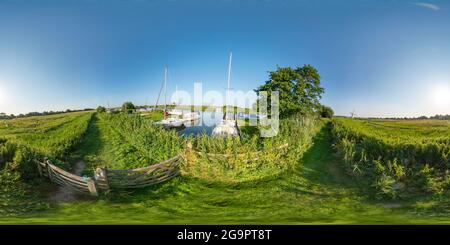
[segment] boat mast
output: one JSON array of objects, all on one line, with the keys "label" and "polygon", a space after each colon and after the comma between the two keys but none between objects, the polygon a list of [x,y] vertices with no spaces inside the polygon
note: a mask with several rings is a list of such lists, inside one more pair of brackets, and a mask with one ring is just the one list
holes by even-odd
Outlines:
[{"label": "boat mast", "polygon": [[175,91],[176,99],[175,104],[177,107],[179,100],[178,95],[178,91],[177,86],[176,84],[176,93]]},{"label": "boat mast", "polygon": [[157,99],[155,103],[155,110],[157,110],[157,107],[161,94],[164,87],[164,82],[162,82],[161,85],[158,95]]},{"label": "boat mast", "polygon": [[166,65],[165,69],[164,82],[164,94],[165,92],[164,99],[165,107],[165,111],[167,111],[167,71],[168,69]]},{"label": "boat mast", "polygon": [[232,52],[230,52],[229,60],[228,73],[227,85],[226,100],[226,104],[224,120],[228,118],[226,117],[228,109],[229,95],[231,87],[231,74],[232,56]]},{"label": "boat mast", "polygon": [[[229,94],[230,89],[231,77],[231,71],[232,57],[232,53],[230,52],[229,62],[228,73],[227,87],[227,91]],[[228,95],[227,96],[228,98]],[[227,101],[228,103],[228,100]]]}]

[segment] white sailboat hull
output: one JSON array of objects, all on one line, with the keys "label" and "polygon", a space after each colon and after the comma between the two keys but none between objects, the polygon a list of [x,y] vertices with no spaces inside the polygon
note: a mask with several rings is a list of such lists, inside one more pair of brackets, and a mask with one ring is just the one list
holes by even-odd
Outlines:
[{"label": "white sailboat hull", "polygon": [[227,119],[223,120],[219,123],[216,126],[213,130],[212,135],[215,136],[238,136],[239,134],[238,127],[237,129],[237,124],[235,120],[230,120]]}]

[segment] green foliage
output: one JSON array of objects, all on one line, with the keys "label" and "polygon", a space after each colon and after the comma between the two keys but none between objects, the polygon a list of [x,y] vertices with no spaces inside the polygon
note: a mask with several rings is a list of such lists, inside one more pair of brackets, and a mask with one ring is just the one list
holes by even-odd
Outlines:
[{"label": "green foliage", "polygon": [[30,191],[30,186],[21,182],[19,173],[6,170],[0,170],[0,217],[11,216],[38,211],[46,210],[49,207],[47,203],[40,200],[34,193]]},{"label": "green foliage", "polygon": [[1,139],[0,137],[0,168],[3,168],[4,164],[8,163],[6,162],[11,162],[14,156],[15,151],[17,147],[17,145],[11,142],[6,139]]},{"label": "green foliage", "polygon": [[388,197],[386,198],[396,199],[399,195],[398,191],[399,189],[398,184],[394,178],[388,175],[383,174],[381,175],[376,177],[375,181],[373,186],[377,189],[377,193],[379,198]]},{"label": "green foliage", "polygon": [[121,109],[122,111],[123,112],[128,113],[132,113],[135,108],[134,104],[131,102],[124,102]]},{"label": "green foliage", "polygon": [[106,108],[102,106],[98,106],[96,110],[98,114],[99,113],[103,113],[106,112]]},{"label": "green foliage", "polygon": [[112,148],[114,162],[110,163],[107,167],[119,169],[129,169],[147,166],[153,164],[166,160],[178,154],[182,147],[182,141],[175,131],[168,131],[159,126],[153,124],[151,120],[136,114],[97,114],[98,118],[102,123],[103,132],[109,143]]},{"label": "green foliage", "polygon": [[319,111],[320,116],[323,118],[332,118],[334,114],[334,112],[331,107],[326,106],[322,105],[321,104]]},{"label": "green foliage", "polygon": [[162,120],[164,117],[164,112],[161,110],[155,110],[147,112],[146,112],[139,114],[142,116],[148,119],[155,121]]},{"label": "green foliage", "polygon": [[[277,136],[269,138],[260,138],[258,133],[255,133],[254,127],[245,127],[242,131],[242,139],[237,137],[219,138],[203,135],[189,139],[193,146],[193,152],[185,157],[189,159],[183,169],[184,174],[212,182],[238,183],[252,181],[256,181],[274,177],[296,166],[306,150],[311,146],[313,136],[318,132],[322,125],[319,121],[310,117],[295,115],[280,121],[280,130]],[[288,147],[278,147],[288,144]]]},{"label": "green foliage", "polygon": [[317,70],[312,65],[305,65],[302,67],[298,67],[294,69],[290,67],[278,67],[276,71],[269,71],[269,80],[266,81],[265,84],[257,88],[254,92],[268,91],[268,98],[270,101],[270,92],[278,90],[280,102],[279,107],[281,117],[287,117],[296,113],[306,114],[310,114],[317,111],[320,107],[319,99],[324,91],[320,84],[320,76]]},{"label": "green foliage", "polygon": [[73,149],[73,147],[81,141],[90,121],[92,116],[92,112],[77,112],[75,113],[70,113],[28,118],[15,119],[8,121],[8,125],[0,127],[0,133],[3,133],[4,139],[0,141],[0,163],[9,163],[9,169],[19,171],[23,179],[32,179],[37,176],[36,165],[32,159],[39,159],[45,157],[62,160],[66,158],[68,153]]}]

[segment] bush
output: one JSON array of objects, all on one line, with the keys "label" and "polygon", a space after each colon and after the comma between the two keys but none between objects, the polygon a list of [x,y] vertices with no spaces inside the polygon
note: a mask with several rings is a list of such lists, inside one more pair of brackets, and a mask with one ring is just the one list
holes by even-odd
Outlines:
[{"label": "bush", "polygon": [[122,112],[128,113],[132,113],[135,108],[134,104],[131,102],[124,102],[122,106]]},{"label": "bush", "polygon": [[331,107],[325,106],[323,104],[320,108],[319,113],[322,118],[332,118],[334,114],[334,112]]},{"label": "bush", "polygon": [[102,113],[106,112],[106,108],[102,106],[98,106],[96,110],[98,113]]}]

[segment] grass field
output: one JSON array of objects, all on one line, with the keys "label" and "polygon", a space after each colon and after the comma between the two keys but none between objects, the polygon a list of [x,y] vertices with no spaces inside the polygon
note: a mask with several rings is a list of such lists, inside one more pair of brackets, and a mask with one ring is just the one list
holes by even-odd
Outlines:
[{"label": "grass field", "polygon": [[374,120],[342,118],[338,118],[337,121],[340,121],[351,127],[359,132],[382,139],[393,141],[409,141],[414,140],[414,142],[421,141],[432,141],[442,139],[450,139],[450,121],[446,120],[431,120],[427,119],[423,120]]},{"label": "grass field", "polygon": [[[38,183],[34,188],[39,190],[38,203],[28,209],[8,215],[0,212],[0,223],[163,223],[168,224],[183,223],[274,223],[278,224],[311,223],[450,223],[450,213],[447,186],[442,186],[444,191],[438,194],[420,189],[407,189],[415,195],[379,195],[379,188],[374,187],[374,181],[380,176],[390,176],[398,183],[409,183],[410,174],[418,173],[411,166],[426,164],[419,162],[403,165],[401,155],[396,155],[398,149],[405,150],[402,146],[417,143],[421,145],[434,144],[446,150],[449,130],[448,121],[395,121],[338,119],[323,122],[313,121],[311,125],[297,119],[282,122],[283,129],[279,136],[268,140],[255,139],[250,132],[241,142],[217,141],[203,137],[193,142],[194,148],[220,153],[247,152],[255,150],[267,150],[286,141],[294,148],[275,159],[269,153],[260,163],[249,165],[235,161],[233,165],[224,167],[222,162],[207,163],[200,160],[195,161],[200,170],[184,166],[184,174],[168,182],[131,192],[116,192],[103,195],[98,199],[83,197],[73,202],[50,202],[46,198],[52,189],[48,183]],[[86,162],[85,174],[89,174],[97,165],[124,168],[137,163],[153,162],[170,156],[182,148],[187,139],[178,139],[175,144],[162,144],[164,138],[175,140],[176,135],[158,128],[149,128],[145,123],[146,118],[120,117],[109,118],[105,115],[96,114],[90,117],[81,141],[68,151],[70,163],[80,159]],[[360,161],[362,149],[366,152],[372,144],[389,148],[386,156],[381,160],[375,157],[386,152],[378,151],[367,155],[364,162]],[[356,174],[351,166],[358,163],[365,174]],[[395,172],[388,169],[400,169],[405,169],[405,176],[396,177]],[[385,168],[384,173],[377,172],[375,160]],[[405,155],[418,153],[416,148],[407,148]],[[148,145],[159,143],[157,150],[149,152]],[[65,120],[55,116],[54,120],[66,125]],[[446,160],[439,155],[430,159]],[[348,149],[354,149],[352,158],[344,154],[352,155]],[[441,175],[431,174],[430,178],[437,178]],[[442,162],[428,163],[437,166]],[[20,132],[21,127],[17,127],[14,132]],[[271,177],[267,178],[269,172],[274,172]],[[6,137],[13,138],[12,132]],[[396,163],[397,167],[393,167],[394,158]]]},{"label": "grass field", "polygon": [[332,132],[336,147],[341,154],[348,171],[356,175],[371,179],[373,185],[377,190],[380,197],[398,198],[402,195],[415,195],[422,192],[440,195],[446,194],[450,184],[450,174],[448,169],[450,161],[450,125],[448,121],[418,120],[383,121],[377,120],[362,120],[342,118],[332,120]]}]

